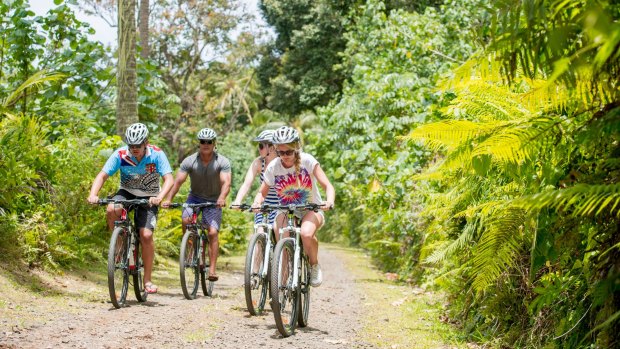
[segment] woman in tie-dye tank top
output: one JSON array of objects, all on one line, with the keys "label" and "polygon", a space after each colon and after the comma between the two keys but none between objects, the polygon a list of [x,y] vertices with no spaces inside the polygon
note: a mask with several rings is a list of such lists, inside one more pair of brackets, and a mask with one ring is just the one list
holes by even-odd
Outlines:
[{"label": "woman in tie-dye tank top", "polygon": [[[283,205],[314,203],[323,205],[323,210],[328,210],[333,208],[335,197],[335,190],[318,162],[313,156],[302,151],[298,132],[292,127],[283,126],[276,130],[273,136],[273,141],[278,157],[269,164],[264,174],[264,180],[252,206],[260,206],[267,196],[271,188],[275,188],[279,203]],[[318,259],[318,240],[315,232],[324,224],[324,216],[322,212],[305,211],[303,212],[296,212],[296,216],[301,219],[301,237],[304,249],[308,255],[311,268],[311,275],[310,284],[314,287],[320,286],[322,282],[322,274]],[[276,218],[276,231],[281,227],[286,225],[286,214],[279,212]],[[318,188],[319,184],[323,188],[326,194],[326,200],[322,201]]]}]

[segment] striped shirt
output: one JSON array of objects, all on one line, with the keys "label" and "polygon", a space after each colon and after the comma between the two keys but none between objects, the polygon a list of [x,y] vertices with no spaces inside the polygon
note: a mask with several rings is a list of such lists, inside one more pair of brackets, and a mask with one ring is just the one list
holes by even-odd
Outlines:
[{"label": "striped shirt", "polygon": [[[274,205],[279,205],[279,200],[276,191],[275,186],[271,186],[269,190],[264,202],[265,204]],[[264,173],[266,166],[264,157],[262,160],[261,164],[260,181],[261,185],[264,181]],[[278,211],[272,211],[269,215],[269,223],[271,224],[274,222],[277,212]],[[255,224],[262,222],[262,213],[257,213],[254,220]]]}]

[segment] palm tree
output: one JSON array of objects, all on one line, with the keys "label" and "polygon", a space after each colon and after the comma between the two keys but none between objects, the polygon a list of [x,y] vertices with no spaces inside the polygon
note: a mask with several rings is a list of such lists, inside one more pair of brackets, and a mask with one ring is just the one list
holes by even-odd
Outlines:
[{"label": "palm tree", "polygon": [[118,44],[117,99],[117,118],[116,122],[117,130],[117,134],[122,135],[127,126],[138,121],[137,88],[137,84],[136,59],[135,55],[136,49],[136,31],[135,14],[136,0],[119,0],[118,3]]}]

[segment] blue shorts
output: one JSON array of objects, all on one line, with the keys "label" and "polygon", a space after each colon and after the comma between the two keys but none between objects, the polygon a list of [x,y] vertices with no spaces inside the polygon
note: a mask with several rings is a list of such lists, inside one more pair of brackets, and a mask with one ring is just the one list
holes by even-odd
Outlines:
[{"label": "blue shorts", "polygon": [[[222,208],[217,208],[201,208],[201,219],[203,226],[207,227],[214,227],[218,232],[220,229],[222,218]],[[191,195],[189,195],[185,203],[194,204],[211,202],[215,203],[216,202],[211,200],[207,200]],[[183,209],[182,217],[185,219],[190,218],[193,212],[191,209]]]}]

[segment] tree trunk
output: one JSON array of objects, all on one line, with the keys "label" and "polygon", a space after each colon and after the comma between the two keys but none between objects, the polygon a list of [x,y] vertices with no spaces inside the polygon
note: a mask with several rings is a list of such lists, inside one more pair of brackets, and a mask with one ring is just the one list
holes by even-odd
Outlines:
[{"label": "tree trunk", "polygon": [[141,52],[141,58],[145,60],[149,58],[150,54],[149,37],[149,0],[140,0],[139,17],[139,29]]},{"label": "tree trunk", "polygon": [[118,57],[117,80],[117,133],[122,136],[127,126],[138,121],[137,92],[136,51],[136,25],[135,16],[136,0],[118,0]]}]

